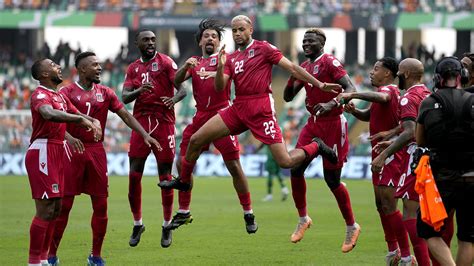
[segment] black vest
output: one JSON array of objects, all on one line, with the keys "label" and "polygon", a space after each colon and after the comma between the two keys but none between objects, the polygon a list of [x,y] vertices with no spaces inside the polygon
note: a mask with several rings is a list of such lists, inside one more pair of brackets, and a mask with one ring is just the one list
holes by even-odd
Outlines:
[{"label": "black vest", "polygon": [[435,102],[434,107],[427,111],[424,123],[426,140],[427,146],[431,149],[433,163],[437,163],[447,164],[451,166],[457,165],[462,166],[474,166],[474,94],[465,91],[461,89],[454,89],[446,88],[438,90],[429,96],[433,98]]}]

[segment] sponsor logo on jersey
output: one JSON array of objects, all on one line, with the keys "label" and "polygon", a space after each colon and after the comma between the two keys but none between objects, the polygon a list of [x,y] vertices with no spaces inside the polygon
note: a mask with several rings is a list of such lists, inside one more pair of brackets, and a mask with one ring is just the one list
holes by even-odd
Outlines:
[{"label": "sponsor logo on jersey", "polygon": [[335,58],[332,62],[335,67],[337,67],[341,66],[341,63],[336,59]]},{"label": "sponsor logo on jersey", "polygon": [[140,67],[136,67],[135,70],[136,74],[138,72],[139,68]]},{"label": "sponsor logo on jersey", "polygon": [[59,193],[59,185],[57,184],[52,184],[52,192],[55,193]]},{"label": "sponsor logo on jersey", "polygon": [[217,65],[217,58],[215,57],[213,58],[211,58],[210,65],[210,66],[214,66]]},{"label": "sponsor logo on jersey", "polygon": [[152,65],[152,71],[154,72],[158,71],[159,67],[158,69],[158,63],[157,62],[153,62]]},{"label": "sponsor logo on jersey", "polygon": [[104,99],[102,93],[96,93],[96,98],[98,102],[104,102]]},{"label": "sponsor logo on jersey", "polygon": [[46,96],[46,94],[40,93],[37,95],[37,99],[44,99]]},{"label": "sponsor logo on jersey", "polygon": [[315,65],[313,69],[313,74],[318,74],[319,72],[319,65]]},{"label": "sponsor logo on jersey", "polygon": [[248,58],[253,58],[255,54],[255,53],[254,49],[250,49],[252,50],[249,50]]},{"label": "sponsor logo on jersey", "polygon": [[81,98],[80,94],[78,97],[77,95],[77,99],[79,102]]}]

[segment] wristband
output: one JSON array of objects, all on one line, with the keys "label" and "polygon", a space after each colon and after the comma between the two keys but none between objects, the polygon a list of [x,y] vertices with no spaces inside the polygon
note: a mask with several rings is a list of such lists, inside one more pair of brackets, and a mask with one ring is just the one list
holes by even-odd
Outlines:
[{"label": "wristband", "polygon": [[331,99],[336,103],[336,107],[340,107],[342,104],[335,98]]}]

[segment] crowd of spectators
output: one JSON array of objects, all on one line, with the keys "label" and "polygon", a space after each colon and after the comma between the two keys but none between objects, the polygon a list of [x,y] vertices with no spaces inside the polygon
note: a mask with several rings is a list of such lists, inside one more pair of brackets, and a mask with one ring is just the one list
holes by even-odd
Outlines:
[{"label": "crowd of spectators", "polygon": [[427,13],[439,11],[453,12],[458,11],[468,11],[474,9],[474,2],[470,0],[310,0],[303,1],[291,0],[177,0],[63,0],[0,0],[0,9],[31,9],[76,11],[81,10],[108,11],[147,11],[171,14],[231,15],[239,13],[245,13],[251,15],[259,13],[299,14],[308,13],[324,14],[328,12],[374,12],[385,13],[412,12],[423,12]]}]

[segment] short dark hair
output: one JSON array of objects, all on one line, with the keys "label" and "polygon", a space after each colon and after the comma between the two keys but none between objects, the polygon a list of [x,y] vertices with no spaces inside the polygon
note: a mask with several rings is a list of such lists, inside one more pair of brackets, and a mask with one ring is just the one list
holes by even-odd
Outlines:
[{"label": "short dark hair", "polygon": [[148,31],[155,33],[150,29],[144,28],[145,29],[140,29],[135,35],[135,40],[138,40],[138,35],[139,37],[140,33]]},{"label": "short dark hair", "polygon": [[82,60],[90,56],[96,56],[96,54],[95,53],[90,51],[85,51],[87,52],[83,52],[77,55],[75,59],[75,66],[77,69],[79,65]]},{"label": "short dark hair", "polygon": [[310,29],[306,30],[305,34],[312,33],[313,33],[323,38],[325,44],[326,39],[326,36],[324,32],[324,31],[318,28],[308,28]]},{"label": "short dark hair", "polygon": [[45,57],[34,62],[32,66],[31,67],[31,74],[34,79],[39,81],[40,77],[41,67],[42,69],[42,62],[47,59]]},{"label": "short dark hair", "polygon": [[203,19],[200,23],[198,29],[198,30],[195,34],[195,39],[198,45],[200,41],[205,30],[211,29],[216,31],[219,37],[219,40],[222,40],[223,34],[225,30],[225,28],[224,30],[225,24],[218,20],[216,19],[211,18],[207,19]]},{"label": "short dark hair", "polygon": [[383,67],[389,70],[394,78],[397,76],[398,68],[398,64],[397,60],[391,57],[385,57],[378,60],[378,61],[382,63]]}]

